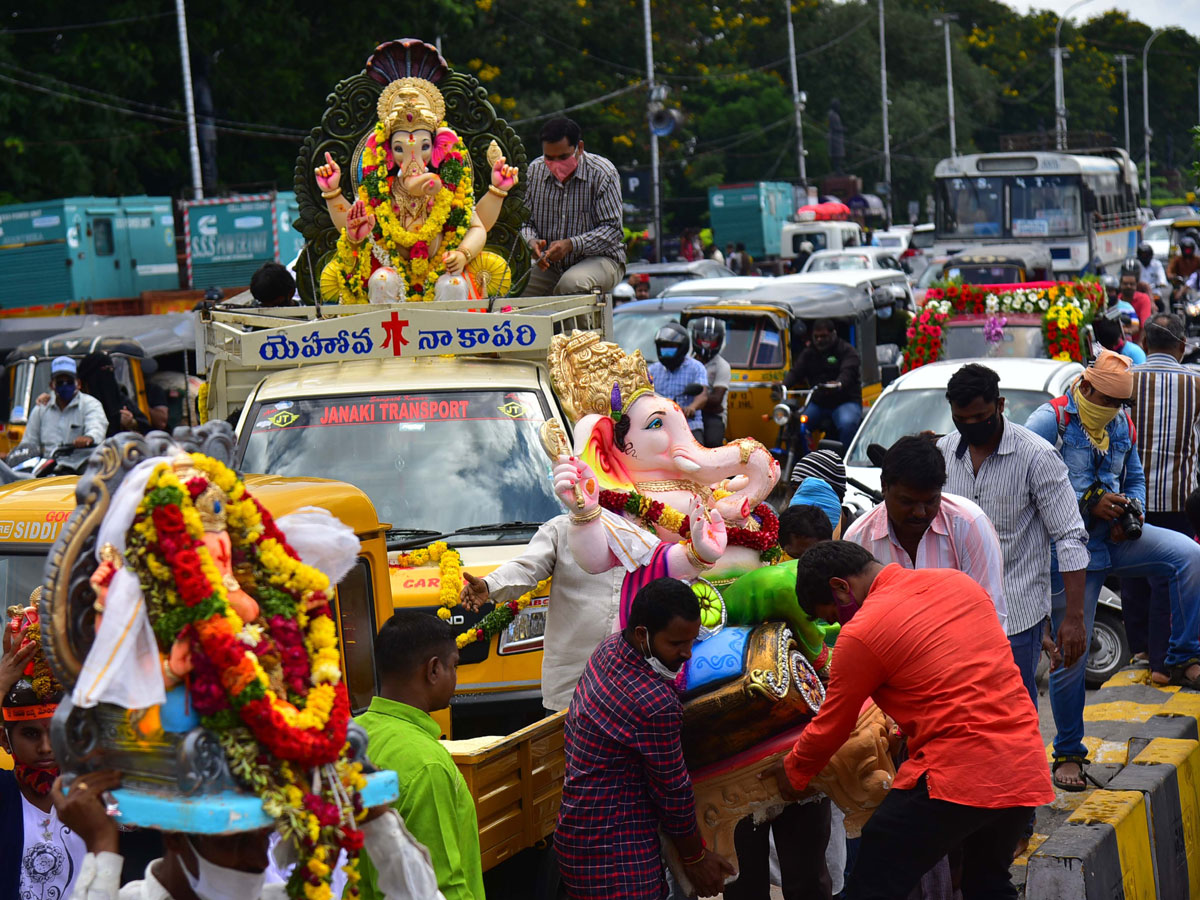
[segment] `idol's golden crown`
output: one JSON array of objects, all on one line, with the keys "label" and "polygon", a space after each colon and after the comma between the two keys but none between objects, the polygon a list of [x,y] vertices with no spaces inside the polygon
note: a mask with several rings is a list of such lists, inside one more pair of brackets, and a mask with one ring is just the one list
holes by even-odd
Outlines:
[{"label": "idol's golden crown", "polygon": [[637,396],[653,389],[644,358],[639,349],[628,355],[617,344],[602,341],[597,333],[574,330],[570,335],[558,334],[552,338],[549,353],[551,383],[571,421],[577,421],[583,416],[591,413],[619,417]]},{"label": "idol's golden crown", "polygon": [[412,132],[423,130],[435,133],[445,117],[445,102],[440,90],[431,82],[421,78],[407,77],[390,82],[381,93],[377,106],[378,117],[389,136],[398,130]]}]

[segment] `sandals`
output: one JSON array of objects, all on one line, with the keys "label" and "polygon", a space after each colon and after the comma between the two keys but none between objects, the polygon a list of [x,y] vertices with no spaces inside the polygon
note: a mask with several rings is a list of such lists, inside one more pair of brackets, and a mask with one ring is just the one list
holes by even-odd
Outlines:
[{"label": "sandals", "polygon": [[[1087,772],[1086,767],[1091,762],[1086,756],[1076,755],[1055,756],[1052,765],[1052,779],[1054,786],[1058,789],[1069,792],[1080,792],[1086,790],[1090,781],[1096,788],[1104,786]],[[1083,784],[1068,783],[1060,780],[1055,775],[1061,766],[1068,763],[1073,763],[1079,766],[1080,771],[1079,776]]]},{"label": "sandals", "polygon": [[1200,659],[1193,658],[1182,664],[1172,667],[1170,673],[1170,684],[1185,687],[1194,690],[1200,690],[1200,676],[1194,678],[1190,678],[1186,675],[1187,669],[1194,665],[1200,664]]}]

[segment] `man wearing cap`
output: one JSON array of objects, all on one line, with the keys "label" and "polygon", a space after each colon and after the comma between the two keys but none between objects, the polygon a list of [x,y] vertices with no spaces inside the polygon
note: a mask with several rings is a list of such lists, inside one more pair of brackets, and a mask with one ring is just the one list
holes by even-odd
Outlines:
[{"label": "man wearing cap", "polygon": [[76,361],[70,357],[60,356],[53,360],[51,366],[51,382],[54,394],[53,401],[43,406],[36,406],[31,410],[21,446],[32,446],[35,451],[45,453],[63,446],[82,448],[98,445],[105,438],[109,423],[101,401],[79,390]]},{"label": "man wearing cap", "polygon": [[[1130,576],[1164,576],[1170,580],[1171,636],[1165,661],[1174,684],[1200,689],[1200,546],[1179,532],[1144,523],[1146,481],[1136,444],[1137,436],[1131,417],[1123,408],[1134,391],[1130,359],[1104,349],[1096,360],[1064,396],[1041,406],[1030,415],[1026,427],[1057,447],[1065,463],[1089,536],[1090,561],[1087,568],[1084,601],[1085,646],[1089,646],[1099,593],[1108,573]],[[1054,742],[1054,778],[1056,786],[1073,792],[1085,789],[1086,748],[1082,742],[1086,658],[1082,656],[1071,665],[1058,668],[1050,674],[1050,699],[1058,732]],[[1052,566],[1052,627],[1057,631],[1066,614],[1066,601],[1056,555]],[[1136,521],[1140,532],[1128,529]]]}]

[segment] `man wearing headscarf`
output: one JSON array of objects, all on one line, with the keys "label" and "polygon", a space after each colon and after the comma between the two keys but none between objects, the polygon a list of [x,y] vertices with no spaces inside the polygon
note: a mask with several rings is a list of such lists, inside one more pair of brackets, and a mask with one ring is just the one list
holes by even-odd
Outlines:
[{"label": "man wearing headscarf", "polygon": [[[1090,560],[1086,575],[1084,602],[1085,645],[1089,647],[1099,592],[1107,575],[1164,576],[1170,581],[1171,635],[1166,661],[1174,684],[1200,689],[1200,546],[1183,534],[1144,523],[1146,483],[1133,422],[1125,407],[1134,390],[1130,359],[1104,349],[1094,363],[1064,395],[1036,409],[1025,426],[1056,447],[1065,462],[1088,533]],[[1085,789],[1087,750],[1082,741],[1086,656],[1053,671],[1050,676],[1050,697],[1057,730],[1054,746],[1054,780],[1057,787],[1073,792]],[[1066,602],[1057,558],[1052,557],[1052,625],[1056,632],[1066,613]]]}]

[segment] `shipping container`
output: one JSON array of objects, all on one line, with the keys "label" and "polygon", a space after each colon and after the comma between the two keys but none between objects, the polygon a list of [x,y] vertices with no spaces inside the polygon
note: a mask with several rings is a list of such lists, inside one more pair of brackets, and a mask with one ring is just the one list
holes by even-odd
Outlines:
[{"label": "shipping container", "polygon": [[725,185],[709,189],[710,222],[716,245],[722,249],[728,244],[744,243],[748,253],[757,260],[776,258],[780,255],[780,240],[783,224],[790,219],[796,210],[794,188],[790,183],[776,182],[750,183]]},{"label": "shipping container", "polygon": [[298,206],[294,192],[267,193],[181,202],[186,242],[188,286],[197,289],[246,286],[255,272],[264,262],[277,261],[287,264],[297,257],[304,244],[304,237],[292,226],[298,217]]}]

